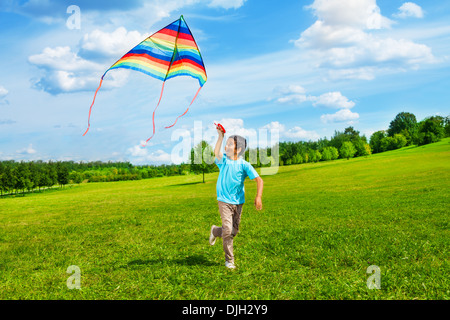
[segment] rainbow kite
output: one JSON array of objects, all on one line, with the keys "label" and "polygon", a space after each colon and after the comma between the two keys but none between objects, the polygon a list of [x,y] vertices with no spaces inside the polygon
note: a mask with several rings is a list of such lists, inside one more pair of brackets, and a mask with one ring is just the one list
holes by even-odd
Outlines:
[{"label": "rainbow kite", "polygon": [[153,133],[146,143],[152,138],[155,133],[155,124],[154,119],[156,110],[160,103],[164,88],[165,81],[178,76],[191,76],[199,81],[200,87],[194,97],[189,106],[183,114],[177,117],[174,123],[166,128],[174,126],[179,118],[185,115],[196,98],[200,90],[207,80],[206,70],[198,47],[182,15],[180,18],[147,38],[132,49],[108,69],[101,78],[100,84],[95,93],[93,101],[90,107],[88,121],[88,127],[83,136],[88,132],[90,125],[90,119],[92,107],[94,104],[96,96],[102,84],[104,77],[109,70],[120,68],[126,68],[142,72],[155,78],[163,81],[161,92],[158,103],[153,112],[152,123],[153,121]]}]

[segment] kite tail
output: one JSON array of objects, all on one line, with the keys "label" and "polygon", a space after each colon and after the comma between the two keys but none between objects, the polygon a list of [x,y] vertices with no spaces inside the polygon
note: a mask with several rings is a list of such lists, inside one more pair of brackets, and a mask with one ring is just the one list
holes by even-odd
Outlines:
[{"label": "kite tail", "polygon": [[188,112],[189,108],[195,100],[202,87],[200,87],[194,97],[189,106],[183,114],[177,117],[175,121],[172,125],[165,127],[166,128],[170,128],[174,126],[179,118],[183,116]]},{"label": "kite tail", "polygon": [[89,110],[88,123],[88,127],[84,134],[83,133],[83,137],[89,130],[90,126],[90,119],[92,108],[95,102],[96,96],[98,92],[102,85],[103,77],[103,75],[100,81],[99,87],[97,89],[95,93],[94,98]]},{"label": "kite tail", "polygon": [[154,136],[155,132],[155,123],[154,119],[156,110],[160,103],[163,94],[165,82],[164,80],[162,87],[160,97],[158,103],[153,112],[152,118],[153,128],[153,132],[152,136],[145,141],[145,144],[142,144],[142,147],[145,147],[149,140]]}]

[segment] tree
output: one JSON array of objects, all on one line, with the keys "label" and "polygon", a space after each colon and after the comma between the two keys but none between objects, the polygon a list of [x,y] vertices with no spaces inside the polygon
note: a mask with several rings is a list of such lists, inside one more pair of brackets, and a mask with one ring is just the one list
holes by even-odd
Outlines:
[{"label": "tree", "polygon": [[335,131],[334,135],[331,139],[329,143],[329,145],[334,147],[338,149],[339,150],[344,142],[346,141],[350,141],[351,136],[350,131],[351,130],[347,130],[347,134],[343,133],[344,132]]},{"label": "tree", "polygon": [[417,145],[423,145],[436,142],[445,136],[445,131],[443,125],[443,117],[433,116],[435,117],[430,117],[425,119],[419,123],[418,135],[417,140],[418,138]]},{"label": "tree", "polygon": [[381,143],[382,139],[386,137],[386,133],[384,130],[380,130],[373,133],[370,138],[370,146],[372,150],[373,153],[377,153],[382,152],[384,151],[381,146]]},{"label": "tree", "polygon": [[308,153],[309,157],[308,157],[310,162],[316,162],[320,161],[321,157],[322,157],[321,153],[317,150],[312,149],[308,149]]},{"label": "tree", "polygon": [[293,161],[294,164],[299,164],[303,163],[303,158],[301,154],[299,153],[298,153],[294,156]]},{"label": "tree", "polygon": [[394,150],[395,148],[395,141],[394,137],[386,136],[381,141],[381,152],[389,151],[390,150]]},{"label": "tree", "polygon": [[406,140],[406,145],[413,145],[415,140],[418,140],[416,139],[417,133],[417,127],[411,132],[405,129],[401,130],[400,134],[404,136]]},{"label": "tree", "polygon": [[280,159],[285,165],[290,164],[293,162],[293,157],[294,159],[295,154],[297,154],[299,150],[297,150],[297,145],[292,142],[281,142],[280,145]]},{"label": "tree", "polygon": [[394,134],[393,139],[394,139],[393,144],[394,142],[394,148],[397,149],[401,148],[407,145],[407,141],[406,137],[401,134]]},{"label": "tree", "polygon": [[33,185],[30,178],[31,174],[31,172],[28,165],[24,162],[20,162],[16,168],[17,176],[15,188],[17,190],[22,190],[22,194],[24,194],[26,188],[29,192],[32,189]]},{"label": "tree", "polygon": [[363,139],[358,139],[353,143],[356,150],[355,156],[367,156],[372,154],[370,145]]},{"label": "tree", "polygon": [[307,163],[311,161],[308,153],[307,152],[303,154],[302,153],[302,158],[303,158],[305,163]]},{"label": "tree", "polygon": [[39,166],[39,164],[32,162],[30,162],[29,165],[30,174],[30,178],[33,184],[33,188],[39,187],[40,182],[42,178],[42,175]]},{"label": "tree", "polygon": [[339,152],[337,148],[333,147],[328,147],[331,153],[331,160],[335,160],[339,158]]},{"label": "tree", "polygon": [[16,185],[17,177],[16,171],[11,162],[10,162],[5,165],[4,173],[2,179],[2,183],[4,190],[9,192],[11,193],[13,192]]},{"label": "tree", "polygon": [[[203,173],[203,183],[205,183],[205,173],[212,172],[215,166],[214,161],[214,157],[215,159],[213,148],[205,141],[201,141],[198,145],[191,149],[191,158],[190,156],[191,170],[195,173]],[[224,157],[227,155],[223,155]]]},{"label": "tree", "polygon": [[57,172],[55,166],[55,164],[51,162],[50,162],[46,165],[46,169],[44,182],[43,186],[50,187],[51,187],[57,183],[58,182],[57,177],[58,179]]},{"label": "tree", "polygon": [[73,171],[69,173],[69,180],[73,181],[71,182],[74,183],[79,184],[83,181],[83,177],[81,173],[76,171]]},{"label": "tree", "polygon": [[347,141],[344,141],[339,151],[340,154],[342,158],[347,158],[349,161],[349,158],[353,157],[356,152],[356,150],[354,146],[351,142]]},{"label": "tree", "polygon": [[6,175],[5,171],[6,167],[3,162],[0,162],[0,194],[1,196],[4,194],[2,193],[7,191],[6,186]]},{"label": "tree", "polygon": [[444,118],[443,123],[445,135],[445,137],[450,137],[450,116],[448,116]]},{"label": "tree", "polygon": [[319,150],[314,150],[316,159],[316,162],[320,161],[322,159],[322,155]]},{"label": "tree", "polygon": [[69,183],[69,170],[65,164],[61,162],[58,162],[56,165],[56,174],[57,178],[56,178],[60,186],[63,186]]},{"label": "tree", "polygon": [[400,112],[391,122],[388,130],[387,131],[388,136],[392,137],[396,134],[398,134],[405,130],[407,131],[410,136],[413,136],[417,128],[417,121],[415,115],[411,113],[405,112]]},{"label": "tree", "polygon": [[332,159],[332,156],[330,148],[332,147],[327,147],[322,150],[322,160],[324,161],[328,161]]},{"label": "tree", "polygon": [[46,186],[47,184],[47,164],[41,162],[39,163],[38,161],[37,166],[38,176],[37,185],[40,191],[41,188]]},{"label": "tree", "polygon": [[361,138],[358,138],[353,141],[352,142],[356,150],[355,155],[356,156],[368,156],[366,147],[367,143]]},{"label": "tree", "polygon": [[357,131],[351,126],[344,129],[344,134],[347,138],[346,141],[350,141],[352,142],[356,140],[360,139],[359,132],[360,131]]},{"label": "tree", "polygon": [[372,151],[370,145],[366,143],[365,146],[365,156],[371,155],[372,153]]}]

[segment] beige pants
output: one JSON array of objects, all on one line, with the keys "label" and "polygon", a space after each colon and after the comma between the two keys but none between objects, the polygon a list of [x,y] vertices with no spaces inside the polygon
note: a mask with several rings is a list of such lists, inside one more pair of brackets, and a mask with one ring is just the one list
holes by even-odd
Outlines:
[{"label": "beige pants", "polygon": [[243,206],[243,204],[238,205],[230,204],[218,201],[219,212],[220,212],[222,223],[222,227],[215,227],[213,230],[213,235],[216,237],[222,237],[223,241],[223,248],[225,253],[225,257],[226,261],[234,263],[233,246],[233,238],[238,234],[239,230],[239,226],[241,218],[241,214]]}]

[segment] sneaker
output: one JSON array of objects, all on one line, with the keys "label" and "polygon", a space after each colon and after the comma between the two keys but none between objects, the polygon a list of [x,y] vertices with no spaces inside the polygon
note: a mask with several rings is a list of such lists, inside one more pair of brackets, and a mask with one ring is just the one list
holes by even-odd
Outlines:
[{"label": "sneaker", "polygon": [[213,234],[213,229],[217,226],[213,225],[212,226],[210,231],[209,242],[211,246],[215,244],[216,238]]},{"label": "sneaker", "polygon": [[227,261],[226,260],[225,265],[228,269],[236,269],[236,267],[233,262],[229,262]]}]

